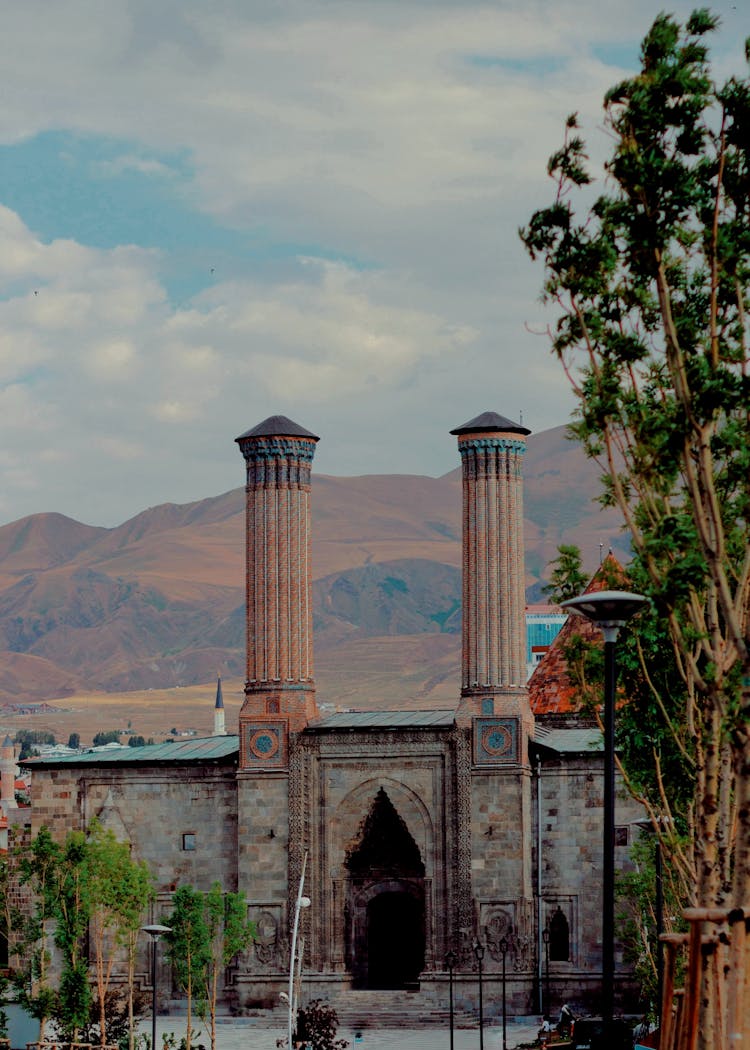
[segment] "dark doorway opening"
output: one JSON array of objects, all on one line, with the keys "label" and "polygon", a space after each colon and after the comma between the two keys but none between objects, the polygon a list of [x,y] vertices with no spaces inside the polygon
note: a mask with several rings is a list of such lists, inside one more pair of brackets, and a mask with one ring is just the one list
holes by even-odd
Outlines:
[{"label": "dark doorway opening", "polygon": [[384,789],[380,787],[360,828],[358,837],[347,852],[345,864],[348,873],[345,910],[345,939],[346,963],[355,988],[393,989],[418,988],[419,976],[425,967],[426,939],[425,866],[418,846]]},{"label": "dark doorway opening", "polygon": [[367,986],[374,989],[400,989],[418,987],[420,974],[424,967],[425,953],[424,903],[406,892],[384,892],[373,898],[369,903],[367,909]]}]

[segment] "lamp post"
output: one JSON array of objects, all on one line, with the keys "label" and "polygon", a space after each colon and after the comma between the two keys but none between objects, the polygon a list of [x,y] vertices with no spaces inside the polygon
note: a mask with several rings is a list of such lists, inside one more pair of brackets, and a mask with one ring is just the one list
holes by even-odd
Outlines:
[{"label": "lamp post", "polygon": [[484,945],[475,937],[472,943],[473,951],[478,964],[479,1024],[480,1050],[484,1050],[483,1015],[483,971],[482,966],[485,950]]},{"label": "lamp post", "polygon": [[503,1050],[507,1050],[507,1015],[506,992],[506,958],[509,947],[509,939],[504,935],[499,942],[498,947],[502,956],[502,1030],[503,1034],[502,1043]]},{"label": "lamp post", "polygon": [[542,933],[545,953],[545,970],[546,992],[546,1009],[542,1011],[551,1017],[550,975],[549,968],[549,950],[550,932],[548,927],[545,927]]},{"label": "lamp post", "polygon": [[157,944],[161,937],[172,932],[172,929],[164,925],[158,924],[152,924],[141,927],[142,931],[148,934],[151,938],[152,956],[152,966],[151,970],[152,982],[152,1039],[151,1050],[156,1050],[156,1026],[157,1004]]},{"label": "lamp post", "polygon": [[288,1050],[293,1050],[293,1035],[296,1009],[295,982],[295,968],[297,948],[297,942],[301,910],[311,906],[311,900],[303,895],[304,884],[307,860],[307,852],[304,853],[302,868],[295,906],[290,958],[288,996]]},{"label": "lamp post", "polygon": [[602,912],[602,1016],[606,1027],[612,1019],[614,1011],[614,944],[615,798],[614,726],[615,721],[616,673],[615,649],[619,630],[641,607],[646,600],[644,596],[624,591],[602,591],[590,593],[562,602],[561,606],[588,618],[601,629],[604,640],[605,663],[604,722],[604,816],[603,839]]},{"label": "lamp post", "polygon": [[454,998],[453,975],[454,968],[457,960],[457,955],[453,950],[449,950],[446,955],[446,966],[448,970],[449,978],[449,1017],[450,1039],[450,1050],[454,1050]]}]

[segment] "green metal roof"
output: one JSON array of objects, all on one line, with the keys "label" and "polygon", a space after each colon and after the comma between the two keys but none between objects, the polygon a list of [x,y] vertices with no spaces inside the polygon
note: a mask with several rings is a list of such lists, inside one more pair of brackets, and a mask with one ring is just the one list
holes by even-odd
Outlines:
[{"label": "green metal roof", "polygon": [[560,753],[578,754],[585,753],[603,752],[603,738],[602,733],[597,727],[578,727],[572,728],[557,727],[553,728],[543,726],[537,723],[534,736],[534,743],[552,749]]},{"label": "green metal roof", "polygon": [[424,711],[371,711],[367,712],[357,711],[337,713],[314,722],[307,727],[306,732],[346,731],[351,730],[379,730],[384,731],[419,728],[441,728],[453,726],[455,719],[455,710],[426,710]]},{"label": "green metal roof", "polygon": [[70,766],[182,764],[213,762],[227,764],[239,751],[239,738],[234,734],[201,738],[182,738],[151,745],[85,751],[68,755],[30,758],[18,763],[30,770]]}]

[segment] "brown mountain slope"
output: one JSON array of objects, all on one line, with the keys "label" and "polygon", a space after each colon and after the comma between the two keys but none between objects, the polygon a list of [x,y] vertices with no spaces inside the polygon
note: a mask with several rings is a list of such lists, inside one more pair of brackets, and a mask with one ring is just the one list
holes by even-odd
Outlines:
[{"label": "brown mountain slope", "polygon": [[58,513],[44,513],[27,517],[0,528],[0,586],[12,581],[18,574],[44,571],[68,561],[95,543],[97,539],[108,534],[109,530],[86,525]]},{"label": "brown mountain slope", "polygon": [[[72,683],[93,690],[149,689],[211,681],[218,671],[241,677],[243,662],[243,492],[239,489],[183,506],[168,504],[148,509],[114,529],[93,528],[54,514],[38,515],[0,528],[0,699],[39,699],[57,696]],[[460,469],[438,478],[381,475],[350,478],[315,476],[313,486],[314,611],[320,683],[342,703],[348,687],[370,665],[394,679],[388,687],[371,682],[374,693],[403,696],[404,704],[441,693],[451,667],[457,666],[457,640],[460,629]],[[530,437],[525,465],[527,585],[537,587],[560,542],[575,542],[582,548],[588,569],[597,565],[601,542],[627,560],[614,512],[602,512],[591,500],[598,492],[597,470],[559,428]],[[16,673],[21,655],[39,661],[27,675]],[[391,657],[383,670],[383,638],[389,638]],[[432,638],[441,637],[439,664]]]}]

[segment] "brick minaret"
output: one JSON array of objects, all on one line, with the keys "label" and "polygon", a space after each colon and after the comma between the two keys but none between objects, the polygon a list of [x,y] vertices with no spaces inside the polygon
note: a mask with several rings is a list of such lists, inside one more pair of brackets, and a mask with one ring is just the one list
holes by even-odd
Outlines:
[{"label": "brick minaret", "polygon": [[263,733],[275,721],[291,730],[301,730],[317,712],[313,671],[310,535],[310,485],[311,465],[318,437],[283,416],[272,416],[236,439],[246,462],[246,609],[247,653],[245,699],[240,715],[241,765],[283,764],[285,733]]},{"label": "brick minaret", "polygon": [[525,692],[526,670],[522,463],[528,429],[492,412],[487,412],[450,432],[457,435],[462,462],[463,486],[463,635],[461,707],[465,714],[488,713],[488,707],[498,714],[514,706],[511,697]]}]

